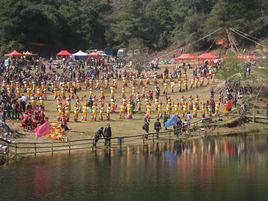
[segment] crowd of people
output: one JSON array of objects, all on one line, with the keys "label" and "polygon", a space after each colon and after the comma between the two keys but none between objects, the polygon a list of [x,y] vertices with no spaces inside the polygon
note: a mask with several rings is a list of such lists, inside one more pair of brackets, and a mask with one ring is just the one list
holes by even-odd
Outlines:
[{"label": "crowd of people", "polygon": [[[3,121],[10,120],[21,120],[21,127],[27,130],[32,130],[36,127],[44,122],[46,112],[47,104],[55,103],[56,107],[54,109],[57,122],[63,125],[64,128],[68,129],[67,122],[90,121],[110,121],[114,119],[135,119],[135,116],[144,115],[144,124],[143,129],[149,134],[149,123],[152,118],[156,118],[155,130],[158,134],[161,129],[160,118],[165,123],[172,115],[176,115],[178,119],[176,127],[189,127],[191,118],[201,118],[217,116],[223,113],[228,113],[231,108],[224,105],[230,100],[235,106],[240,92],[230,96],[233,92],[221,90],[217,96],[212,85],[215,81],[215,76],[218,68],[212,66],[207,62],[200,64],[190,64],[182,63],[171,69],[165,68],[162,72],[161,70],[145,71],[139,72],[128,67],[118,68],[116,63],[98,63],[94,65],[88,65],[80,61],[67,60],[63,60],[55,67],[52,59],[47,62],[42,59],[34,59],[29,62],[21,59],[11,61],[12,64],[1,71],[1,90],[0,103]],[[211,96],[207,100],[198,94],[198,88],[207,87],[211,88]],[[99,136],[104,135],[99,132]],[[191,95],[182,95],[186,93]]]}]

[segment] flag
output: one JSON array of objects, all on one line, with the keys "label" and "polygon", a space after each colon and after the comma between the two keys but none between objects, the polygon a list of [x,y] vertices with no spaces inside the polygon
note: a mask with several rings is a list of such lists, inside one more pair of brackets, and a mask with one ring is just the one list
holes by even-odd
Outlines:
[{"label": "flag", "polygon": [[41,125],[34,130],[35,134],[36,137],[38,138],[46,135],[49,134],[50,129],[50,125],[48,121],[47,121]]},{"label": "flag", "polygon": [[169,127],[175,125],[176,125],[177,121],[177,119],[176,115],[173,115],[169,120],[165,122],[165,127]]}]

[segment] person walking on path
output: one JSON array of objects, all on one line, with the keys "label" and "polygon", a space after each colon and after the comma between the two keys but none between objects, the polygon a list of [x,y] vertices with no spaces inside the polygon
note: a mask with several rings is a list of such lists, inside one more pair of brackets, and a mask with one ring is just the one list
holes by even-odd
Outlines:
[{"label": "person walking on path", "polygon": [[103,132],[105,140],[105,146],[109,146],[110,148],[111,144],[112,131],[109,123],[106,124],[108,125],[104,128],[104,132]]}]

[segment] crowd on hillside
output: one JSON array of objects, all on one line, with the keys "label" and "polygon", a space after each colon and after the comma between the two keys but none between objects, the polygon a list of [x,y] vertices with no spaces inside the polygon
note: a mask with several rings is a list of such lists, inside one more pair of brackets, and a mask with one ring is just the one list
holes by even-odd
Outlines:
[{"label": "crowd on hillside", "polygon": [[[32,130],[45,122],[45,103],[48,97],[48,93],[53,94],[54,99],[57,103],[57,120],[66,129],[72,113],[75,122],[79,120],[81,114],[81,121],[87,121],[90,114],[93,121],[110,121],[112,113],[119,114],[120,119],[133,119],[136,113],[145,113],[143,130],[148,134],[150,121],[152,117],[156,117],[158,123],[154,127],[157,132],[163,127],[168,119],[173,115],[177,115],[176,125],[173,125],[175,130],[181,129],[185,131],[190,125],[191,119],[197,117],[199,112],[202,118],[209,117],[220,114],[220,107],[224,105],[224,110],[231,110],[231,108],[226,109],[225,105],[228,100],[236,107],[238,99],[243,98],[243,94],[248,93],[247,89],[243,88],[222,90],[216,98],[214,88],[211,88],[211,97],[207,100],[201,100],[195,92],[192,96],[173,99],[170,95],[175,92],[174,88],[178,88],[179,92],[184,92],[204,86],[208,86],[214,81],[216,72],[220,67],[220,63],[212,66],[207,62],[200,64],[190,64],[182,63],[171,69],[166,68],[161,72],[153,70],[140,72],[126,67],[118,68],[117,62],[109,63],[88,63],[66,59],[60,61],[51,59],[47,61],[41,58],[28,60],[26,59],[16,59],[11,61],[9,66],[5,66],[4,61],[0,61],[1,75],[0,79],[1,85],[0,105],[2,113],[2,120],[20,120],[22,129]],[[78,96],[81,91],[88,92],[85,97]],[[158,125],[163,118],[163,124]],[[119,89],[118,82],[122,83]],[[189,73],[192,74],[191,78],[188,77]]]}]

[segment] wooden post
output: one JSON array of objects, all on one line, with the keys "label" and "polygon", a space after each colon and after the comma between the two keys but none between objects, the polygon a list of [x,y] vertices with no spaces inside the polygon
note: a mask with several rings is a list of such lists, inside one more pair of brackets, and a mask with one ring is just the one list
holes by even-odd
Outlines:
[{"label": "wooden post", "polygon": [[7,158],[9,158],[9,151],[10,147],[9,149],[9,143],[7,143],[7,152],[6,150],[7,154],[6,152]]},{"label": "wooden post", "polygon": [[36,158],[36,149],[37,151],[36,143],[34,143],[34,150],[35,150],[34,155]]},{"label": "wooden post", "polygon": [[153,145],[154,143],[154,136],[155,134],[153,132]]},{"label": "wooden post", "polygon": [[69,150],[69,156],[71,152],[71,142],[69,140],[68,144]]},{"label": "wooden post", "polygon": [[53,141],[51,144],[51,154],[53,158],[53,150],[54,152],[53,148],[54,150],[53,145]]},{"label": "wooden post", "polygon": [[16,160],[17,158],[17,143],[15,143],[15,148]]}]

